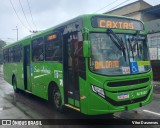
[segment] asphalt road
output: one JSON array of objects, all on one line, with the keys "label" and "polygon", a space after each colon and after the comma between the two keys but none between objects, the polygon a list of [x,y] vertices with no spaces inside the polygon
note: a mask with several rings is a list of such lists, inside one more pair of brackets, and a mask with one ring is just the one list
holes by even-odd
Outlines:
[{"label": "asphalt road", "polygon": [[[15,94],[13,90],[11,85],[4,81],[3,76],[2,66],[0,66],[0,119],[79,119],[80,122],[82,118],[83,119],[89,120],[104,119],[115,119],[123,119],[127,122],[130,119],[134,120],[135,119],[160,119],[160,87],[159,83],[153,83],[154,85],[154,99],[152,103],[146,106],[136,109],[132,111],[128,111],[116,113],[112,115],[107,115],[91,116],[87,116],[73,110],[69,109],[64,113],[60,113],[56,111],[51,107],[50,106],[47,101],[44,100],[30,94],[23,92],[17,93]],[[100,126],[92,125],[56,125],[48,126],[50,125],[35,126],[31,126],[29,127],[43,128],[55,127],[60,128],[71,128],[69,127],[78,128],[82,128],[80,127],[87,128],[95,128],[100,127],[105,128],[109,127],[111,128],[118,127],[122,127],[126,128],[131,127],[137,127],[152,128],[156,128],[160,127],[160,125],[133,125],[129,126],[127,125],[117,126],[115,121],[115,125],[107,126],[109,125],[98,125]],[[17,128],[21,128],[22,126],[14,126],[10,126],[12,128],[13,127]],[[4,126],[1,125],[0,127],[4,128],[6,127],[8,128],[9,126]],[[29,128],[27,127],[29,126],[24,126],[23,127]]]}]

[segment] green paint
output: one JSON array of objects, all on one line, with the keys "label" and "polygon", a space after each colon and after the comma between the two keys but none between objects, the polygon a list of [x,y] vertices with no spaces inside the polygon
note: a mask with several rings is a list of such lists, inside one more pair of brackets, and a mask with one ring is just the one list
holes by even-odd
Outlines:
[{"label": "green paint", "polygon": [[77,100],[75,100],[75,105],[76,107],[80,107],[80,102]]},{"label": "green paint", "polygon": [[74,106],[74,99],[70,98],[68,98],[68,103]]}]

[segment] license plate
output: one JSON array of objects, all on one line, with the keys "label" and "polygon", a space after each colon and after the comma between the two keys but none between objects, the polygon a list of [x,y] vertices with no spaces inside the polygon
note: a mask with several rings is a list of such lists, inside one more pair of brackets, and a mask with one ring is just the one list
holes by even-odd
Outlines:
[{"label": "license plate", "polygon": [[129,94],[120,94],[116,97],[119,99],[125,99],[129,98]]}]

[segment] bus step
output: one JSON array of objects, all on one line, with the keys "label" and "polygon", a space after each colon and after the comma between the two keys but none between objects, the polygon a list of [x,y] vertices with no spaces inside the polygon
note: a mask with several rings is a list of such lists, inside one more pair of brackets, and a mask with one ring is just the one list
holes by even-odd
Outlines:
[{"label": "bus step", "polygon": [[75,110],[80,111],[80,109],[69,104],[63,104],[66,106]]},{"label": "bus step", "polygon": [[25,92],[29,93],[33,93],[31,91],[27,90],[25,90]]}]

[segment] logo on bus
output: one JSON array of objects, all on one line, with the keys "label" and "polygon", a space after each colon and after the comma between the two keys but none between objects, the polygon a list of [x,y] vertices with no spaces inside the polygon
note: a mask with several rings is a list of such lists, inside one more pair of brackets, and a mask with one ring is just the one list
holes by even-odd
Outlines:
[{"label": "logo on bus", "polygon": [[119,99],[122,100],[120,99],[125,99],[129,98],[129,94],[120,94],[119,96],[118,94],[118,99]]}]

